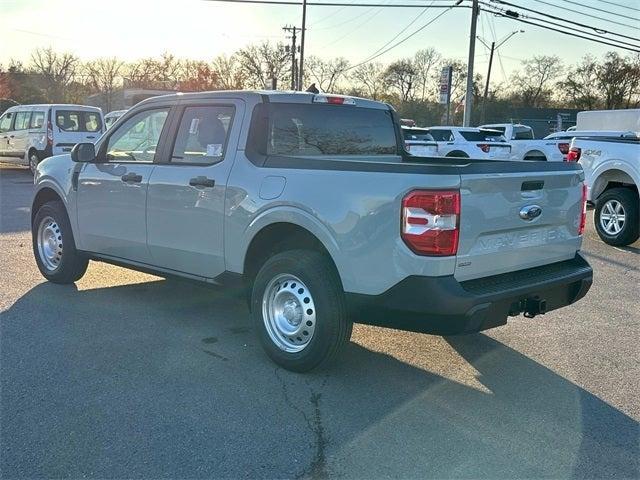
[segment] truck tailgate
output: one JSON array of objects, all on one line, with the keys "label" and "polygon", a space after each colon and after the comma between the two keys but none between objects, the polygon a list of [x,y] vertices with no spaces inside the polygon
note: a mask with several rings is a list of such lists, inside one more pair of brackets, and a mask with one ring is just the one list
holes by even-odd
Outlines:
[{"label": "truck tailgate", "polygon": [[456,279],[461,281],[529,268],[573,258],[582,243],[578,231],[582,206],[582,171],[564,169],[540,171],[531,171],[529,162],[520,162],[528,165],[520,171],[511,169],[508,173],[470,173],[461,175],[461,201],[460,234],[455,274]]}]

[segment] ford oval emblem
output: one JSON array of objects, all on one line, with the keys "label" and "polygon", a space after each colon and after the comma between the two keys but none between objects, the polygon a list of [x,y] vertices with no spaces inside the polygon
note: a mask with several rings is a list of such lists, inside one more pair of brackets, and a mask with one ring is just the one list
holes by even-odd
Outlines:
[{"label": "ford oval emblem", "polygon": [[520,218],[524,220],[530,221],[540,216],[542,212],[542,208],[537,205],[529,205],[522,208],[519,213]]}]

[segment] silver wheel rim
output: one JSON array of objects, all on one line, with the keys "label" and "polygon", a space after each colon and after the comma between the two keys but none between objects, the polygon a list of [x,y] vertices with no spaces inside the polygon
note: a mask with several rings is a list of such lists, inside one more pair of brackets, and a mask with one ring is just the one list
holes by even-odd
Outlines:
[{"label": "silver wheel rim", "polygon": [[32,153],[29,157],[30,168],[34,173],[36,169],[38,164],[38,156],[34,153]]},{"label": "silver wheel rim", "polygon": [[601,227],[608,235],[614,236],[620,233],[624,228],[626,216],[623,205],[617,200],[612,199],[605,203],[600,213],[600,219],[599,219]]},{"label": "silver wheel rim", "polygon": [[37,242],[38,252],[42,263],[48,271],[55,271],[59,266],[62,259],[63,249],[62,236],[62,232],[56,221],[52,217],[48,216],[41,220],[37,233]]},{"label": "silver wheel rim", "polygon": [[268,284],[263,295],[262,310],[263,321],[270,338],[281,350],[290,353],[300,352],[311,342],[316,326],[316,312],[313,297],[308,287],[296,276],[289,274],[280,274],[273,278]]}]

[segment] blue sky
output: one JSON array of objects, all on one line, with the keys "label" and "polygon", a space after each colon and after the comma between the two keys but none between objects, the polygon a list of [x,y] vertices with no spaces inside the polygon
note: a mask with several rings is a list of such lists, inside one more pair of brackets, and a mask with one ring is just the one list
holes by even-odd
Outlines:
[{"label": "blue sky", "polygon": [[[290,6],[239,5],[201,0],[112,0],[99,2],[75,0],[0,0],[0,18],[4,35],[0,45],[0,63],[5,64],[12,58],[27,60],[33,48],[50,46],[61,51],[70,51],[85,59],[107,56],[115,56],[129,60],[171,52],[181,57],[208,59],[222,53],[230,53],[246,44],[264,41],[287,41],[282,27],[287,24],[300,26],[302,8]],[[411,32],[437,15],[441,10],[387,8],[349,7],[308,7],[307,54],[326,57],[343,56],[355,63],[364,59],[383,45],[421,13],[420,17],[405,33]],[[558,55],[570,64],[588,53],[598,56],[613,48],[482,13],[478,26],[478,34],[489,42],[494,38],[501,39],[513,30],[525,29],[501,48],[492,76],[498,82],[519,66],[520,60],[535,54]],[[379,58],[384,62],[411,55],[420,48],[434,47],[446,57],[466,60],[468,44],[470,9],[455,9],[448,12],[417,35]],[[546,12],[567,19],[567,30],[571,20],[638,37],[640,30],[622,26],[566,11],[562,6],[640,27],[640,14],[636,11],[614,6],[600,0],[573,0],[579,3],[607,11],[600,12],[573,5],[565,0],[545,0],[550,6],[536,0],[510,0],[511,3]],[[486,49],[478,43],[475,66],[481,73],[486,70],[488,58]],[[431,0],[347,0],[347,2],[414,3],[427,6]],[[619,4],[640,8],[640,0],[612,0]],[[633,19],[612,16],[611,12],[627,15]],[[433,4],[450,3],[437,0]]]}]

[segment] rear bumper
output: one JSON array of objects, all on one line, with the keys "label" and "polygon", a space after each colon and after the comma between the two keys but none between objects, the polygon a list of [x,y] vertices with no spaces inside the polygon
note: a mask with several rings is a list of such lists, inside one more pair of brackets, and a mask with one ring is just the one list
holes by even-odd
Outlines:
[{"label": "rear bumper", "polygon": [[413,331],[442,335],[450,335],[476,332],[506,324],[508,317],[524,313],[530,316],[547,312],[572,304],[585,296],[592,284],[593,272],[589,264],[579,253],[571,260],[474,280],[459,282],[452,276],[434,277],[411,276],[407,278],[380,295],[347,294],[347,303],[355,321],[365,323]]}]

